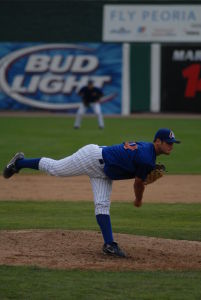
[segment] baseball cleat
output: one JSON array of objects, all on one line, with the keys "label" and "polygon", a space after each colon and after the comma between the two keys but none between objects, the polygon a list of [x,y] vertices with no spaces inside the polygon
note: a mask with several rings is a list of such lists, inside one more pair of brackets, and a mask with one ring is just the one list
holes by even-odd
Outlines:
[{"label": "baseball cleat", "polygon": [[109,255],[119,257],[126,257],[126,256],[122,250],[121,250],[116,242],[112,242],[111,244],[104,244],[103,247],[103,253]]},{"label": "baseball cleat", "polygon": [[5,168],[3,172],[3,174],[4,178],[8,179],[9,178],[14,175],[14,174],[19,172],[19,171],[16,167],[16,161],[17,161],[24,158],[24,153],[20,152],[16,153],[15,155],[10,161]]}]

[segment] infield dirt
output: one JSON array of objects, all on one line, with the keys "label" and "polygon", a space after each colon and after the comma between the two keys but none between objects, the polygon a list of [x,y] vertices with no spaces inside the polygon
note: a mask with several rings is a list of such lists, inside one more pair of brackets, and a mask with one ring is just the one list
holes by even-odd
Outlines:
[{"label": "infield dirt", "polygon": [[[89,179],[87,176],[68,177],[55,177],[44,175],[18,175],[6,180],[2,177],[0,177],[0,200],[33,200],[37,201],[44,200],[52,201],[50,200],[77,201],[93,201],[93,196]],[[200,187],[201,183],[201,175],[167,175],[156,182],[147,186],[144,193],[143,201],[146,202],[175,203],[181,202],[182,203],[201,203],[201,191]],[[113,201],[121,201],[133,202],[133,179],[129,180],[113,181],[113,187],[111,199]]]}]

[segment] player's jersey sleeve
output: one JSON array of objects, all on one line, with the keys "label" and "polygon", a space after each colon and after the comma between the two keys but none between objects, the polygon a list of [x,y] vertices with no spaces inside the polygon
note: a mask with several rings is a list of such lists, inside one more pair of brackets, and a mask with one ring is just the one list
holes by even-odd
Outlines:
[{"label": "player's jersey sleeve", "polygon": [[94,88],[93,91],[92,98],[93,102],[97,101],[98,100],[102,97],[103,93],[102,92],[99,88]]}]

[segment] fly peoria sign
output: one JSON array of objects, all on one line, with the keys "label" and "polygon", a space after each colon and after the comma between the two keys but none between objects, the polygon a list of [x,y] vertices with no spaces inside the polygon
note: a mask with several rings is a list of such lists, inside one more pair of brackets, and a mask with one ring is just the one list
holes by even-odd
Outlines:
[{"label": "fly peoria sign", "polygon": [[139,41],[150,42],[157,41],[170,42],[174,41],[179,42],[183,41],[200,42],[201,38],[201,5],[145,5],[104,5],[103,36],[104,41],[132,42]]}]

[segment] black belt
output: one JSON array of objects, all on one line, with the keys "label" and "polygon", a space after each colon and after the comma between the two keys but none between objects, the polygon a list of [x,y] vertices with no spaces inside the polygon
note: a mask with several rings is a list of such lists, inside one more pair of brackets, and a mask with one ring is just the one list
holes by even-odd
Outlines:
[{"label": "black belt", "polygon": [[104,160],[103,159],[99,159],[99,163],[102,164],[104,164]]}]

